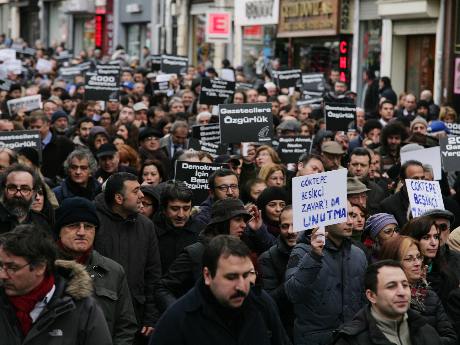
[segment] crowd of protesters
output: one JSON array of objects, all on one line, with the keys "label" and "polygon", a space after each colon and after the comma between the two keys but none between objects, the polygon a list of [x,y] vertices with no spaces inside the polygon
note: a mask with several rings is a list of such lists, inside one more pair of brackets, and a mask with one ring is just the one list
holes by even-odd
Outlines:
[{"label": "crowd of protesters", "polygon": [[[443,171],[440,182],[445,209],[434,209],[415,219],[411,215],[405,179],[433,180],[433,167],[412,159],[401,164],[400,153],[439,145],[439,139],[450,134],[449,124],[458,122],[454,108],[434,104],[431,92],[395,94],[388,77],[376,78],[372,71],[364,72],[365,90],[360,98],[340,78],[339,70],[332,69],[325,77],[324,101],[356,105],[356,119],[347,130],[332,132],[326,128],[321,104],[304,104],[300,89],[279,89],[271,72],[281,68],[275,59],[261,76],[246,66],[233,68],[228,60],[215,67],[205,64],[188,67],[184,74],[170,78],[167,91],[159,92],[154,85],[160,72],[153,71],[151,60],[129,59],[122,46],[111,56],[103,56],[99,50],[89,50],[62,60],[63,47],[45,49],[37,45],[34,55],[21,55],[22,69],[0,68],[0,80],[8,82],[9,88],[0,90],[0,131],[39,130],[42,150],[25,147],[18,150],[0,149],[1,192],[0,205],[0,344],[121,344],[284,344],[307,345],[348,344],[459,344],[460,322],[460,177]],[[252,142],[228,145],[226,154],[216,155],[188,148],[192,126],[219,122],[214,108],[199,102],[201,79],[219,77],[220,66],[234,72],[237,89],[227,104],[271,102],[276,136],[304,136],[312,139],[311,151],[299,155],[296,165],[283,162],[275,147]],[[347,219],[342,223],[327,226],[325,238],[315,229],[300,231],[293,228],[291,178],[347,168]],[[108,99],[86,101],[84,72],[68,80],[61,75],[61,69],[88,62],[93,66],[109,63],[121,66],[120,89]],[[174,179],[175,161],[225,164],[209,176],[208,198],[194,206],[194,192],[182,181]],[[30,111],[20,109],[10,112],[7,101],[40,94],[42,101],[41,109]],[[36,68],[38,59],[50,60],[53,69],[44,73]],[[0,36],[0,50],[15,43]]]}]

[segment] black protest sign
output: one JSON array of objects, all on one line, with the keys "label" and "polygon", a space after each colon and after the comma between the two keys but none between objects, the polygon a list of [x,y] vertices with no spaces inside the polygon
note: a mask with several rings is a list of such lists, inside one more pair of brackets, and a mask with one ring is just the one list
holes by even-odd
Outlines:
[{"label": "black protest sign", "polygon": [[443,137],[439,139],[440,148],[442,164],[444,171],[449,172],[460,171],[460,136],[450,136],[448,137]]},{"label": "black protest sign", "polygon": [[220,127],[218,123],[212,123],[214,124],[200,125],[196,125],[192,127],[192,138],[196,138],[196,139],[208,142],[217,143],[221,142],[220,141]]},{"label": "black protest sign", "polygon": [[313,98],[301,100],[298,100],[296,103],[297,106],[300,107],[307,105],[311,107],[313,109],[320,109],[322,106],[323,98],[321,97],[316,97],[318,98]]},{"label": "black protest sign", "polygon": [[187,162],[181,161],[176,161],[175,170],[175,180],[183,181],[186,184],[187,188],[193,191],[193,196],[192,205],[200,205],[208,196],[208,177],[215,171],[225,166],[221,164]]},{"label": "black protest sign", "polygon": [[449,130],[451,135],[453,135],[460,136],[460,124],[456,123],[445,123],[446,126]]},{"label": "black protest sign", "polygon": [[7,148],[18,152],[21,148],[28,147],[33,148],[38,151],[40,158],[41,156],[41,139],[40,134],[38,130],[24,130],[20,131],[0,132],[0,149]]},{"label": "black protest sign", "polygon": [[286,136],[288,137],[278,137],[278,152],[279,156],[283,163],[287,164],[290,163],[297,163],[299,158],[303,153],[310,152],[312,142],[311,138],[303,136],[298,136],[292,137]]},{"label": "black protest sign", "polygon": [[316,96],[320,96],[324,93],[325,89],[325,82],[324,75],[321,73],[311,73],[307,74],[303,74],[302,77],[302,91],[305,98],[305,95]]},{"label": "black protest sign", "polygon": [[188,58],[184,56],[179,56],[167,55],[163,54],[165,55],[161,55],[161,70],[163,73],[170,74],[175,74],[179,75],[182,74],[186,74],[188,66]]},{"label": "black protest sign", "polygon": [[227,153],[227,146],[224,144],[217,143],[204,141],[205,140],[201,140],[194,138],[190,138],[189,141],[189,148],[194,150],[201,151],[208,153],[214,156],[222,155]]},{"label": "black protest sign", "polygon": [[279,71],[274,72],[274,76],[277,84],[280,89],[299,86],[301,83],[302,76],[300,68],[295,70]]},{"label": "black protest sign", "polygon": [[356,107],[350,105],[342,104],[326,103],[324,108],[326,127],[327,130],[336,131],[347,131],[351,122],[356,121]]},{"label": "black protest sign", "polygon": [[234,94],[235,90],[235,82],[217,79],[203,78],[201,82],[201,90],[199,99],[199,103],[209,105],[218,105],[226,102],[226,100]]},{"label": "black protest sign", "polygon": [[219,121],[221,137],[221,142],[226,144],[246,142],[270,142],[273,135],[273,119],[271,103],[252,103],[248,104],[223,104],[219,105]]},{"label": "black protest sign", "polygon": [[120,66],[110,65],[96,65],[96,72],[87,72],[85,78],[85,100],[107,100],[112,93],[119,91],[120,70]]},{"label": "black protest sign", "polygon": [[163,81],[159,82],[153,82],[152,85],[152,91],[156,94],[163,93],[167,93],[167,92],[169,89],[169,81]]},{"label": "black protest sign", "polygon": [[71,81],[75,78],[74,77],[82,74],[82,72],[79,66],[74,66],[70,67],[62,67],[59,69],[59,73],[61,78],[67,81]]},{"label": "black protest sign", "polygon": [[153,72],[157,72],[161,70],[161,55],[151,55],[150,57],[150,61],[151,71]]}]

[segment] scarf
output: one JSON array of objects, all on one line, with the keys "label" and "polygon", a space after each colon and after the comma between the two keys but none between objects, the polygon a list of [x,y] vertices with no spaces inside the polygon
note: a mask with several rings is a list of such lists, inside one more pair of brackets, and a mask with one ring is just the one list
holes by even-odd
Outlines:
[{"label": "scarf", "polygon": [[411,284],[411,303],[410,301],[411,308],[419,312],[420,313],[424,311],[425,309],[425,300],[427,296],[428,292],[428,284],[422,280],[418,280],[415,284]]},{"label": "scarf", "polygon": [[8,296],[9,301],[13,306],[15,310],[17,318],[20,324],[20,327],[24,336],[28,334],[32,326],[32,319],[30,313],[38,302],[43,300],[48,293],[52,289],[55,280],[53,275],[47,275],[40,284],[27,294],[20,296]]},{"label": "scarf", "polygon": [[89,260],[91,254],[93,250],[93,246],[92,246],[86,251],[77,256],[76,255],[69,252],[69,249],[64,246],[60,239],[57,242],[57,244],[60,250],[61,250],[65,257],[68,257],[72,259],[70,260],[74,260],[78,263],[84,265],[82,266],[86,266]]}]

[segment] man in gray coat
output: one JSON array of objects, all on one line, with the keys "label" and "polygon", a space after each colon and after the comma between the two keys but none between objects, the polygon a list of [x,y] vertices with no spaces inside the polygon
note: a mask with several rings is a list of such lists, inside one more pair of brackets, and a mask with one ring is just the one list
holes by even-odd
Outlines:
[{"label": "man in gray coat", "polygon": [[321,234],[313,232],[310,244],[300,243],[293,249],[287,266],[285,288],[288,299],[293,303],[295,315],[294,332],[294,344],[299,345],[325,345],[331,343],[333,331],[345,322],[351,320],[355,314],[363,307],[365,300],[363,280],[367,265],[366,257],[363,251],[351,243],[350,239],[352,232],[351,206],[348,201],[348,216],[346,222],[326,227],[326,238]]}]

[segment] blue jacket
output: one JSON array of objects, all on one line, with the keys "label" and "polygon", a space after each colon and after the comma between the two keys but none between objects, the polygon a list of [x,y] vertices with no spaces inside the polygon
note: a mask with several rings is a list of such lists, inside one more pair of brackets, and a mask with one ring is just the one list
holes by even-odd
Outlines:
[{"label": "blue jacket", "polygon": [[101,184],[94,178],[90,177],[89,182],[88,180],[88,185],[91,185],[91,189],[85,188],[89,192],[84,195],[79,195],[71,191],[68,180],[70,178],[68,177],[61,182],[59,186],[52,189],[60,205],[64,199],[70,198],[78,196],[83,197],[91,201],[93,201],[96,196],[101,192]]},{"label": "blue jacket", "polygon": [[362,250],[352,244],[347,238],[338,249],[330,240],[326,240],[322,256],[317,255],[311,251],[311,247],[305,243],[298,243],[292,251],[288,264],[286,274],[285,290],[289,300],[293,303],[296,317],[294,327],[294,344],[299,345],[305,344],[314,345],[322,345],[329,344],[332,340],[332,332],[346,321],[350,321],[357,312],[365,305],[364,284],[363,280],[367,264],[366,256]]}]

